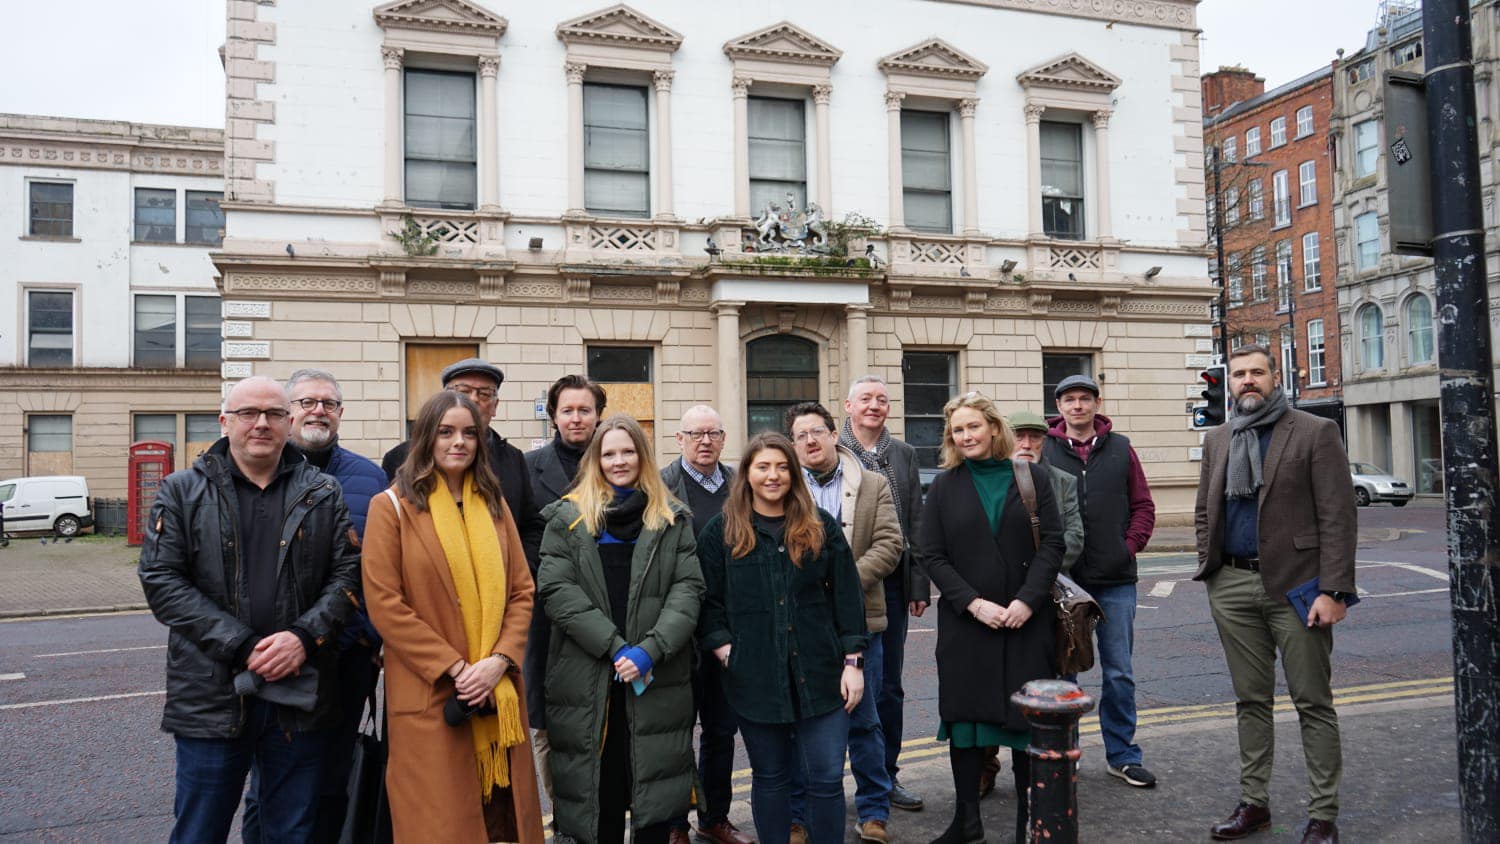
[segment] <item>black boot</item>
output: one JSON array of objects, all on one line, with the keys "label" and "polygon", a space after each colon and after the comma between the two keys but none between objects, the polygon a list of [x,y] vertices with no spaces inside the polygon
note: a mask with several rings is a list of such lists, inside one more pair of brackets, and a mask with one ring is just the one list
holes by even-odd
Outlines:
[{"label": "black boot", "polygon": [[931,844],[983,844],[984,834],[979,807],[979,783],[984,761],[984,748],[958,748],[950,743],[950,758],[956,803],[954,817],[947,830]]},{"label": "black boot", "polygon": [[966,803],[961,802],[956,805],[954,818],[945,832],[931,844],[984,844],[984,832],[978,802]]},{"label": "black boot", "polygon": [[1030,769],[1030,759],[1025,750],[1013,750],[1012,755],[1015,780],[1015,789],[1017,798],[1016,839],[1017,844],[1026,844],[1030,841],[1029,832],[1029,789],[1031,784]]}]

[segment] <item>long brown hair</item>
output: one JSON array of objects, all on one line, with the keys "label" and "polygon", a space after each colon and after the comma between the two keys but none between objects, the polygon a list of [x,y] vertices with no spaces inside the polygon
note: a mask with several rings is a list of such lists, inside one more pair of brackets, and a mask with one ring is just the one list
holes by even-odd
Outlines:
[{"label": "long brown hair", "polygon": [[605,478],[601,466],[602,438],[610,431],[619,430],[628,433],[637,452],[640,472],[634,486],[647,499],[642,523],[647,530],[658,531],[673,523],[674,517],[672,506],[676,499],[662,482],[648,438],[637,421],[625,414],[614,414],[599,424],[579,464],[579,470],[572,488],[566,496],[578,509],[589,532],[597,537],[602,533],[606,508],[613,499],[613,488]]},{"label": "long brown hair", "polygon": [[407,456],[395,475],[395,486],[398,494],[405,499],[419,512],[426,511],[428,497],[442,480],[432,457],[438,428],[449,410],[459,406],[469,412],[478,431],[474,461],[469,471],[473,475],[477,492],[483,498],[492,517],[501,517],[502,495],[498,480],[489,461],[487,437],[488,431],[482,422],[480,410],[472,400],[460,393],[443,389],[427,399],[421,407],[413,424]]},{"label": "long brown hair", "polygon": [[752,523],[753,495],[749,479],[749,469],[759,452],[770,449],[781,452],[789,462],[789,489],[784,499],[785,515],[784,543],[791,561],[800,568],[804,558],[814,557],[821,553],[825,539],[823,522],[808,490],[792,443],[783,435],[773,432],[765,432],[751,439],[732,481],[723,509],[724,517],[723,537],[732,558],[743,558],[753,550],[756,544],[756,534]]}]

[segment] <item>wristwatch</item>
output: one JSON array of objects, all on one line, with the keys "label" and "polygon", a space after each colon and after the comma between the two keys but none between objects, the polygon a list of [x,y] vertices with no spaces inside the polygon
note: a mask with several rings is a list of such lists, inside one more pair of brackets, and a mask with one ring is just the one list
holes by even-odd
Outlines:
[{"label": "wristwatch", "polygon": [[865,660],[863,656],[848,657],[846,656],[844,660],[844,665],[848,667],[853,667],[862,670],[865,666]]},{"label": "wristwatch", "polygon": [[1351,593],[1328,590],[1321,590],[1321,594],[1325,595],[1341,603],[1346,602],[1352,595]]}]

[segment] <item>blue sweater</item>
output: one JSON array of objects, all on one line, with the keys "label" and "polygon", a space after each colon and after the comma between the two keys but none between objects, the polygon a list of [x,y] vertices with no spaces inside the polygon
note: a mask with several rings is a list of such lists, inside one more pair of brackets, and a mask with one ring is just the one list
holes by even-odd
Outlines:
[{"label": "blue sweater", "polygon": [[[362,538],[371,499],[390,485],[383,470],[373,461],[340,446],[336,446],[325,471],[338,481],[356,533]],[[362,587],[358,591],[361,604],[350,618],[339,640],[339,649],[343,651],[361,638],[369,642],[372,648],[379,649],[381,642],[379,634],[373,627],[363,604]]]}]

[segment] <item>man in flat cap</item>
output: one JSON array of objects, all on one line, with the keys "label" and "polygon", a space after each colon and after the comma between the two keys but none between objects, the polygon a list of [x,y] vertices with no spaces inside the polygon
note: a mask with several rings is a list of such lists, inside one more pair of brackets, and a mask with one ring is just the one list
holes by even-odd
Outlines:
[{"label": "man in flat cap", "polygon": [[1136,555],[1145,549],[1154,528],[1155,508],[1140,460],[1125,436],[1112,431],[1112,421],[1100,413],[1103,404],[1099,386],[1091,376],[1079,374],[1065,377],[1054,390],[1060,417],[1052,420],[1043,452],[1045,462],[1074,476],[1078,483],[1078,501],[1085,531],[1084,546],[1072,569],[1071,576],[1098,601],[1104,615],[1096,629],[1099,660],[1103,675],[1099,714],[1108,772],[1134,787],[1154,788],[1157,778],[1144,766],[1141,748],[1135,743],[1136,711],[1132,658],[1137,576]]},{"label": "man in flat cap", "polygon": [[[498,405],[498,391],[504,379],[504,373],[491,363],[478,358],[468,358],[449,365],[441,372],[442,388],[463,394],[478,406],[488,438],[487,445],[491,466],[500,481],[503,496],[516,523],[531,570],[536,571],[540,543],[546,524],[536,504],[523,453],[490,428]],[[409,441],[400,443],[384,455],[381,465],[388,479],[393,480],[396,472],[405,460],[409,449]]]}]

